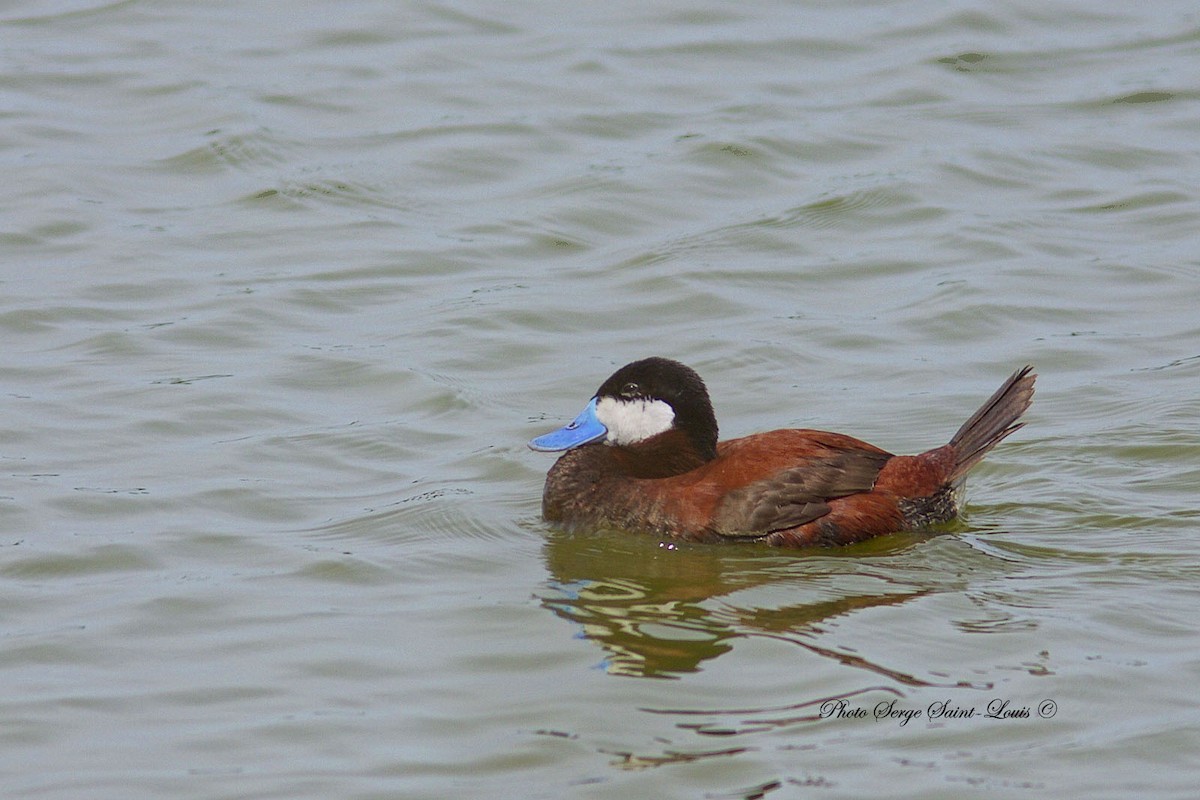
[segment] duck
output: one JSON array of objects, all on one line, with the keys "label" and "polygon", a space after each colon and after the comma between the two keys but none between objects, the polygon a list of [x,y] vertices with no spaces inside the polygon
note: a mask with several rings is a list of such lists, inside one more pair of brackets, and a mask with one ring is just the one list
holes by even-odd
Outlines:
[{"label": "duck", "polygon": [[966,475],[998,444],[1025,425],[1018,420],[1031,404],[1036,376],[1031,365],[1016,370],[945,444],[916,455],[896,455],[846,434],[808,429],[778,429],[719,442],[717,421],[705,382],[693,369],[677,361],[657,356],[627,363],[605,380],[573,422],[528,442],[533,451],[562,453],[546,474],[541,510],[545,521],[564,530],[605,529],[646,532],[675,542],[754,542],[783,547],[825,547],[846,545],[890,534],[921,529],[956,518]]}]

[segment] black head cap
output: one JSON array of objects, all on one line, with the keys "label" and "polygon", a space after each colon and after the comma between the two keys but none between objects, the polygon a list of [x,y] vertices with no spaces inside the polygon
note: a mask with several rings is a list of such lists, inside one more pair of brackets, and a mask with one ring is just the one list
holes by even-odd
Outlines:
[{"label": "black head cap", "polygon": [[718,438],[718,426],[706,386],[700,376],[689,367],[679,362],[661,357],[651,357],[624,365],[605,381],[596,393],[596,397],[610,397],[623,400],[654,399],[663,401],[671,406],[675,414],[675,427],[687,434],[705,461],[715,458]]}]

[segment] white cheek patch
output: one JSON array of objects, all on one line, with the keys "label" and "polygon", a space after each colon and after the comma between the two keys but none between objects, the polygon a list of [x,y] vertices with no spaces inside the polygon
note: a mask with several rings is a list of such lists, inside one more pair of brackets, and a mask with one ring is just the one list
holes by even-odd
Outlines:
[{"label": "white cheek patch", "polygon": [[669,404],[660,400],[636,400],[626,401],[608,397],[598,399],[596,406],[596,417],[608,430],[606,443],[614,445],[631,445],[671,429],[674,421],[674,412]]}]

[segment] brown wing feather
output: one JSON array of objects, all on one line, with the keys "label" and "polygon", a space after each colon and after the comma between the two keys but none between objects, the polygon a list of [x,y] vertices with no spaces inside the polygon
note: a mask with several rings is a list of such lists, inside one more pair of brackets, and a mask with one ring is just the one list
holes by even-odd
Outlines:
[{"label": "brown wing feather", "polygon": [[871,490],[883,466],[891,456],[887,453],[858,450],[850,450],[809,460],[802,466],[793,467],[771,478],[757,481],[728,494],[718,508],[713,521],[713,529],[721,535],[729,537],[757,537],[771,532],[795,527],[822,517],[830,511],[827,501]]}]

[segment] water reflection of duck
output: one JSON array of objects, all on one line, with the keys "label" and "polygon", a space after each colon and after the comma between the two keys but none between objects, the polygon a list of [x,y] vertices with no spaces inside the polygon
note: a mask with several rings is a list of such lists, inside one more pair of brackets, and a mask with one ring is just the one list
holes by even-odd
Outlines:
[{"label": "water reflection of duck", "polygon": [[944,446],[913,456],[898,456],[844,434],[798,429],[780,430],[719,442],[717,424],[706,387],[696,372],[676,361],[655,357],[627,364],[606,380],[574,422],[529,443],[537,451],[566,451],[548,472],[543,495],[543,516],[568,528],[603,527],[648,531],[666,537],[696,541],[755,540],[782,546],[840,545],[949,520],[958,513],[955,495],[968,473],[995,445],[1022,426],[1016,421],[1031,403],[1035,376],[1029,366],[1016,371]]},{"label": "water reflection of duck", "polygon": [[[738,639],[759,636],[782,639],[809,651],[910,685],[921,682],[856,655],[834,649],[809,636],[822,623],[863,609],[902,604],[940,589],[899,581],[894,584],[858,573],[859,559],[837,559],[833,562],[782,560],[763,549],[688,547],[668,548],[650,538],[634,537],[615,543],[607,537],[553,531],[546,540],[545,555],[551,579],[541,597],[542,605],[577,626],[578,635],[600,646],[605,656],[600,666],[609,674],[642,677],[677,677],[700,670],[703,663],[730,652]],[[788,587],[778,595],[789,598],[783,606],[769,607],[734,599],[740,592],[762,590],[770,594],[777,583]],[[861,545],[876,555],[901,552],[922,538],[912,535]],[[853,590],[845,586],[846,570],[855,577]]]}]

